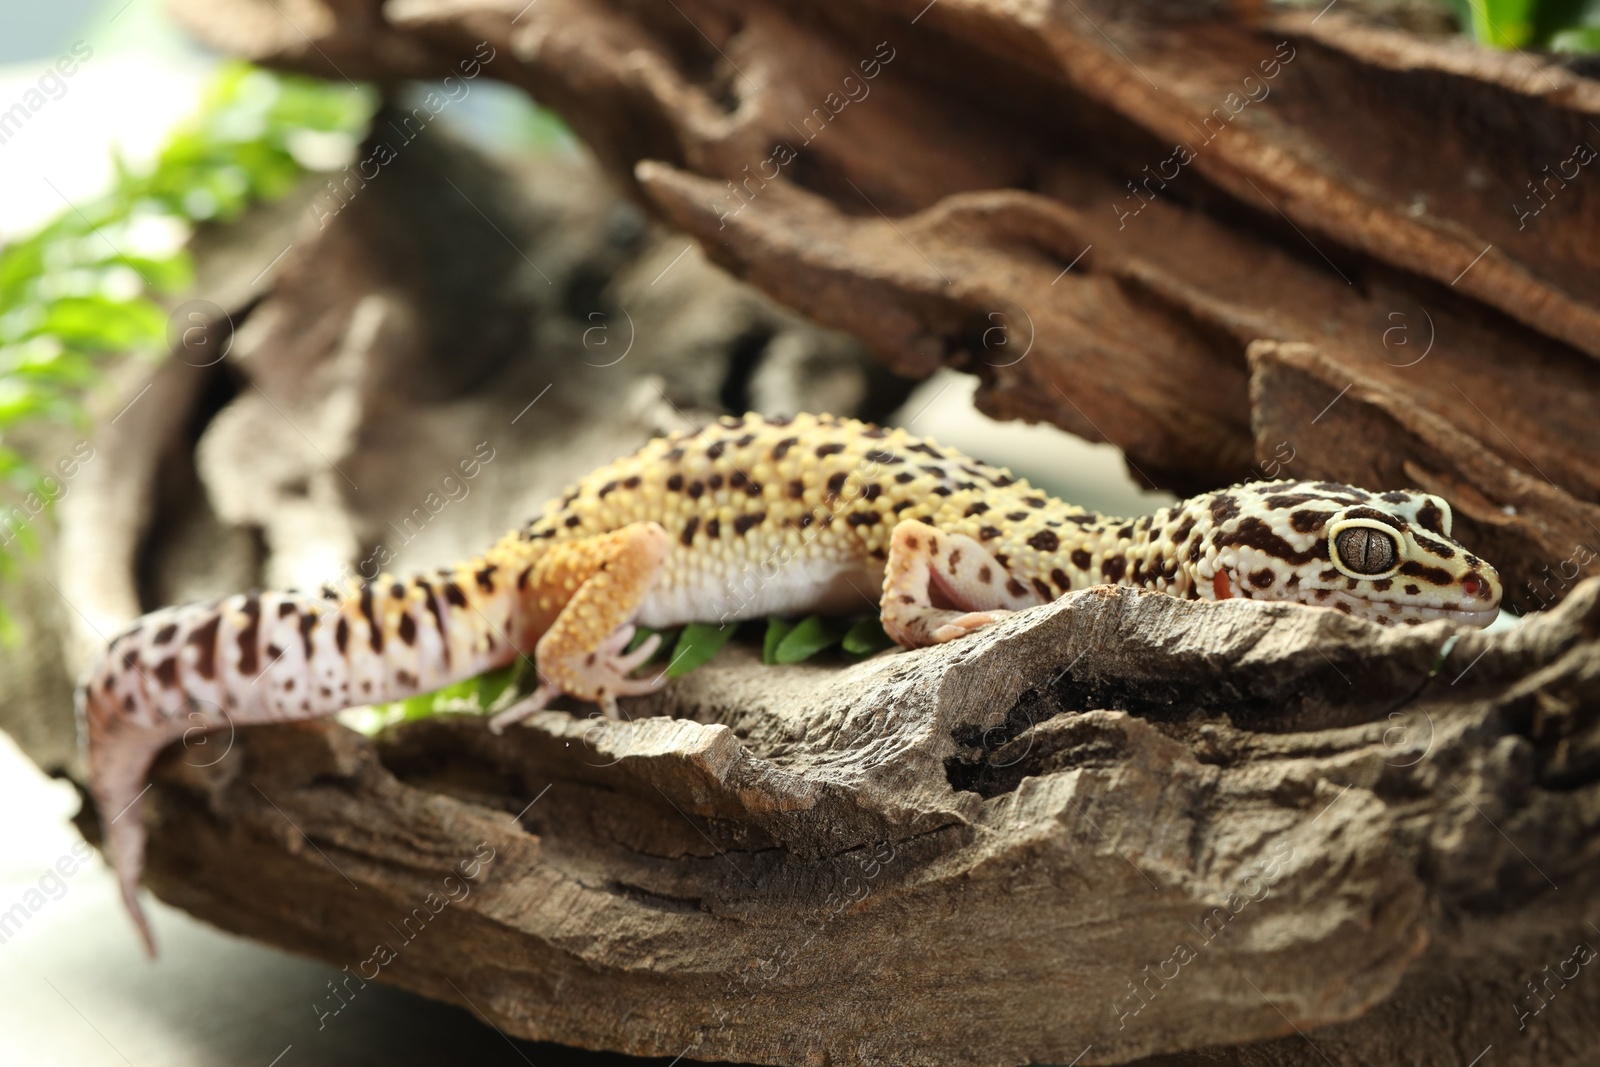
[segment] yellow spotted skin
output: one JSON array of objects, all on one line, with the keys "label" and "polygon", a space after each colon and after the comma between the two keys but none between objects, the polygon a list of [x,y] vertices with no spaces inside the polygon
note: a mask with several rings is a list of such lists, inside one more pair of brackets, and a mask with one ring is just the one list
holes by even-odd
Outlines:
[{"label": "yellow spotted skin", "polygon": [[1139,519],[1104,517],[1050,497],[1005,471],[908,433],[831,415],[726,417],[695,433],[666,436],[586,477],[479,559],[404,580],[385,575],[350,589],[251,594],[152,612],[118,635],[85,674],[76,697],[81,731],[97,803],[126,904],[151,946],[136,896],[145,833],[138,802],[150,764],[164,746],[195,731],[326,716],[349,706],[413,696],[529,655],[538,669],[535,694],[490,722],[496,730],[569,693],[619,715],[618,698],[658,689],[665,674],[637,675],[655,645],[624,651],[636,623],[656,627],[781,615],[879,610],[887,633],[908,647],[957,639],[1012,612],[1097,583],[1129,585],[1187,598],[1286,600],[1321,605],[1386,624],[1445,618],[1482,626],[1493,617],[1501,592],[1494,569],[1451,539],[1451,509],[1438,497],[1416,492],[1375,493],[1328,481],[1252,483],[1204,494]]}]

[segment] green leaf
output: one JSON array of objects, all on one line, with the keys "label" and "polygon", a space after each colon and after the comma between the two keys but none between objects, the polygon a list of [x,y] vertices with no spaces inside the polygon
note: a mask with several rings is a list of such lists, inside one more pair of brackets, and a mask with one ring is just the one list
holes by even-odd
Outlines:
[{"label": "green leaf", "polygon": [[847,631],[847,626],[839,620],[812,615],[801,622],[778,643],[774,656],[776,663],[789,664],[801,662],[840,642]]},{"label": "green leaf", "polygon": [[844,636],[842,643],[843,650],[852,655],[865,657],[894,646],[895,642],[885,632],[878,617],[868,616],[857,621]]},{"label": "green leaf", "polygon": [[1529,44],[1533,37],[1535,25],[1535,0],[1467,0],[1471,15],[1470,26],[1474,37],[1481,42],[1501,49],[1517,49]]},{"label": "green leaf", "polygon": [[681,677],[707,662],[724,646],[737,630],[737,624],[732,622],[719,625],[704,623],[693,623],[684,627],[674,648],[667,672],[669,678]]},{"label": "green leaf", "polygon": [[798,626],[798,620],[790,620],[774,616],[769,618],[763,641],[763,664],[771,665],[777,662],[776,653],[780,643]]},{"label": "green leaf", "polygon": [[1556,52],[1586,54],[1600,52],[1600,27],[1585,27],[1561,31],[1552,36],[1549,43],[1550,49]]}]

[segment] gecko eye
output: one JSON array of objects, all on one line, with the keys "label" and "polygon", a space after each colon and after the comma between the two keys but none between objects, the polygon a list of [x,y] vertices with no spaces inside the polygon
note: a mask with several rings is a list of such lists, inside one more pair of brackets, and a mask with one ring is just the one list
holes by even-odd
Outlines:
[{"label": "gecko eye", "polygon": [[1398,552],[1397,542],[1393,536],[1369,526],[1347,526],[1335,536],[1334,545],[1338,563],[1350,572],[1364,576],[1378,575],[1395,568]]}]

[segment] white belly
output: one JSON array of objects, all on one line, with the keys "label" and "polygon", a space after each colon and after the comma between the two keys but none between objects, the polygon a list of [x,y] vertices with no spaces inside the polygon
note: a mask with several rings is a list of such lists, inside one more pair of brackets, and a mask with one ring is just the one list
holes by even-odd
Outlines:
[{"label": "white belly", "polygon": [[884,563],[872,559],[842,560],[812,557],[795,559],[781,566],[765,565],[703,571],[684,580],[660,582],[644,599],[637,622],[654,630],[694,622],[716,623],[777,615],[781,616],[877,614],[884,573]]}]

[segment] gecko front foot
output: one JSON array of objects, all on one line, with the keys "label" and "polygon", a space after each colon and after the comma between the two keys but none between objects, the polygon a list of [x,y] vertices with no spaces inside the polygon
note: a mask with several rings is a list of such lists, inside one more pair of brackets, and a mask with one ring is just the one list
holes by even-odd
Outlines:
[{"label": "gecko front foot", "polygon": [[992,609],[985,611],[969,612],[958,616],[934,629],[931,636],[935,643],[943,643],[958,639],[1001,620],[1013,613],[1005,609]]},{"label": "gecko front foot", "polygon": [[666,683],[665,671],[654,677],[640,679],[631,677],[632,672],[649,661],[659,647],[661,639],[658,634],[649,635],[633,652],[624,652],[637,629],[631,622],[618,628],[592,652],[563,657],[547,656],[542,642],[536,654],[541,682],[532,694],[492,718],[489,723],[490,730],[496,733],[544,708],[558,696],[564,693],[598,703],[609,720],[622,718],[617,697],[642,695],[657,691]]}]

